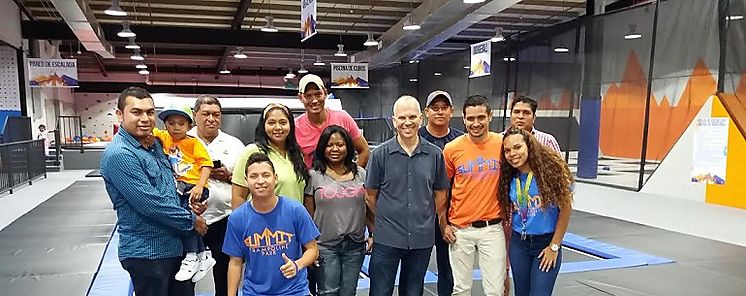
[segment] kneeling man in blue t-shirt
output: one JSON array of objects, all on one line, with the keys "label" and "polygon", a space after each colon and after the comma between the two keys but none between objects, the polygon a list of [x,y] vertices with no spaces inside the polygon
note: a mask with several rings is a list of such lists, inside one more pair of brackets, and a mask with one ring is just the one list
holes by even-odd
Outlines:
[{"label": "kneeling man in blue t-shirt", "polygon": [[318,250],[316,240],[320,233],[305,208],[299,203],[288,200],[284,197],[278,197],[274,192],[277,177],[272,163],[266,155],[261,153],[254,153],[249,157],[246,167],[247,183],[252,199],[234,211],[229,217],[222,251],[230,256],[228,271],[228,295],[237,295],[241,276],[242,264],[246,263],[242,289],[243,295],[309,295],[306,267],[310,266],[318,258]]}]

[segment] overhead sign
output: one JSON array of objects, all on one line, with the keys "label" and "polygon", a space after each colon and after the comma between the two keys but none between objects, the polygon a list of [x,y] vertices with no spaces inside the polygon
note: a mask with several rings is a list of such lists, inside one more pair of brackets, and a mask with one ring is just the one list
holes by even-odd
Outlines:
[{"label": "overhead sign", "polygon": [[317,21],[317,0],[301,0],[301,43],[317,33],[316,27]]},{"label": "overhead sign", "polygon": [[487,40],[487,41],[482,42],[471,45],[471,51],[470,67],[469,78],[479,77],[486,76],[491,74],[491,41]]},{"label": "overhead sign", "polygon": [[368,73],[368,63],[331,63],[331,88],[369,88]]},{"label": "overhead sign", "polygon": [[44,59],[32,58],[28,60],[28,67],[29,87],[78,87],[77,59]]},{"label": "overhead sign", "polygon": [[694,138],[692,181],[696,183],[715,184],[725,184],[726,180],[727,147],[728,139],[729,117],[708,117],[697,119],[697,127]]}]

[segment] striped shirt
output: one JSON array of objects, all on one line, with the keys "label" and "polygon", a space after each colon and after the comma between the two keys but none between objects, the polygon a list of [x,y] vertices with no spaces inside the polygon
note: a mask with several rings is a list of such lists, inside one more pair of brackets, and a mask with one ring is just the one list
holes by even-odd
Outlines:
[{"label": "striped shirt", "polygon": [[179,205],[173,173],[160,145],[157,141],[147,149],[121,127],[113,140],[106,148],[101,159],[101,174],[105,182],[106,189],[117,215],[118,230],[120,237],[118,254],[120,260],[131,258],[146,259],[159,259],[183,256],[182,236],[192,229],[196,217],[189,211]]}]

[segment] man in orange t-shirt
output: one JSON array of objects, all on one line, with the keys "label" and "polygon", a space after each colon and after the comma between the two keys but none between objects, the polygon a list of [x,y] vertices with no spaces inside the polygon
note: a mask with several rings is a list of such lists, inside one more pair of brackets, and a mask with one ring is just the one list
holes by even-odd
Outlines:
[{"label": "man in orange t-shirt", "polygon": [[504,283],[506,276],[506,243],[500,217],[500,207],[497,199],[502,141],[502,135],[488,131],[492,116],[491,108],[486,97],[474,94],[466,99],[463,109],[463,120],[468,133],[457,138],[446,145],[443,152],[448,176],[452,180],[450,206],[447,215],[444,204],[438,207],[438,212],[444,239],[450,244],[449,253],[454,282],[453,295],[471,295],[472,275],[475,257],[478,258],[481,271],[484,296],[504,295]]}]

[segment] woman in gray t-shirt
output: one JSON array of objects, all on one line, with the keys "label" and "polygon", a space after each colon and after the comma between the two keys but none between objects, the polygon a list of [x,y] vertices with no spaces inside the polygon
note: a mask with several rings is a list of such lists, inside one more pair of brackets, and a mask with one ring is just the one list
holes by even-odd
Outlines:
[{"label": "woman in gray t-shirt", "polygon": [[363,186],[365,178],[365,170],[354,163],[354,145],[346,129],[333,124],[323,131],[315,150],[313,168],[310,172],[310,179],[306,186],[304,204],[321,233],[318,239],[319,251],[317,274],[318,295],[355,295],[358,277],[366,250],[366,241],[369,249],[372,245],[372,240],[368,241],[365,236],[366,218],[365,190]]}]

